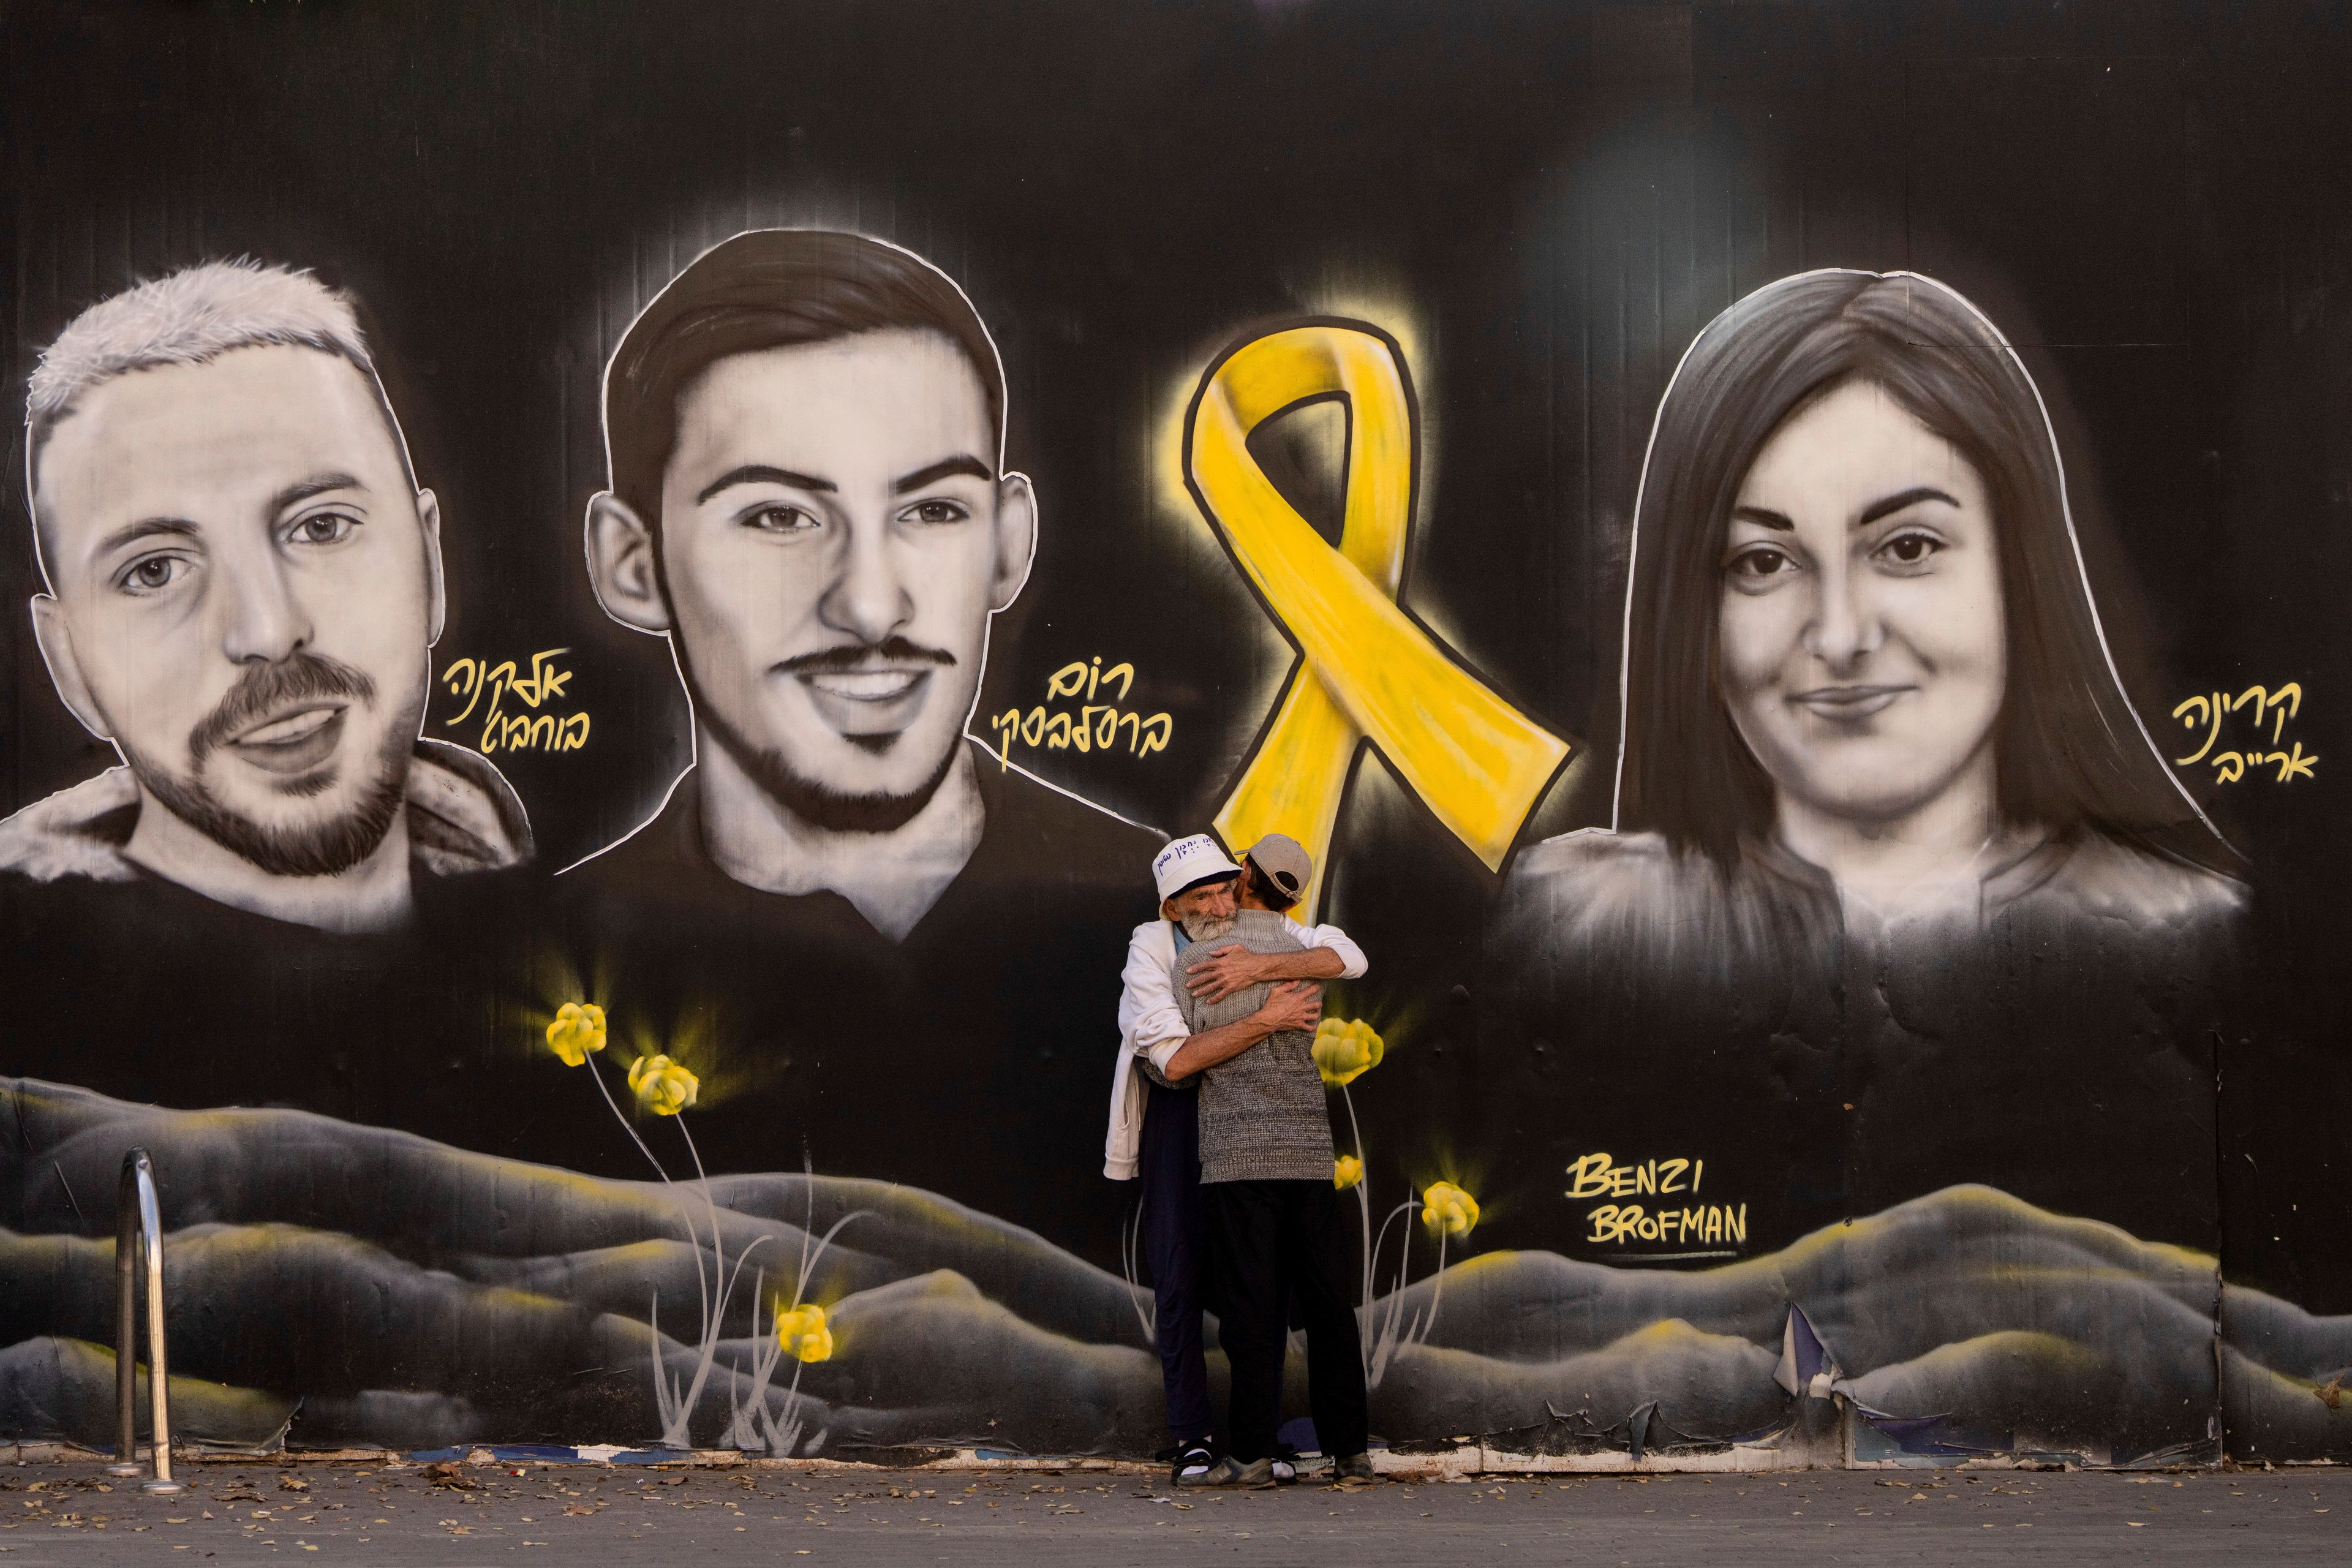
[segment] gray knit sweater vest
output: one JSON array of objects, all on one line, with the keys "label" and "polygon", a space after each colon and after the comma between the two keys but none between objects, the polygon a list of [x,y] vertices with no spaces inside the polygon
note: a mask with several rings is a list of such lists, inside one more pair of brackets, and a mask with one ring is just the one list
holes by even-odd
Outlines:
[{"label": "gray knit sweater vest", "polygon": [[[1269,1037],[1202,1076],[1198,1112],[1199,1147],[1202,1184],[1254,1180],[1332,1180],[1334,1155],[1326,1090],[1312,1058],[1312,1035],[1290,1030]],[[1232,932],[1198,944],[1178,931],[1176,988],[1189,1030],[1196,1034],[1242,1020],[1263,1007],[1271,988],[1267,983],[1255,984],[1213,1005],[1201,1002],[1185,985],[1185,966],[1225,945],[1238,944],[1256,952],[1289,952],[1302,950],[1279,914],[1244,909]]]}]

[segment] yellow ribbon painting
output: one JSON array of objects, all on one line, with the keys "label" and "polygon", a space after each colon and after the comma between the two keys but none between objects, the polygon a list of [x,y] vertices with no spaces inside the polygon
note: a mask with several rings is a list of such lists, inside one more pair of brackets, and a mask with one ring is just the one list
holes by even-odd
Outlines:
[{"label": "yellow ribbon painting", "polygon": [[[1396,603],[1412,522],[1416,459],[1413,414],[1401,355],[1386,335],[1361,324],[1326,321],[1293,326],[1250,340],[1212,366],[1187,417],[1186,475],[1202,510],[1302,653],[1305,665],[1213,824],[1225,843],[1239,850],[1267,832],[1285,832],[1308,848],[1317,870],[1302,907],[1317,910],[1333,828],[1359,740],[1369,737],[1447,827],[1497,870],[1521,825],[1570,750],[1466,672]],[[1336,550],[1284,499],[1245,447],[1257,425],[1305,403],[1337,395],[1349,402],[1350,425],[1341,537]]]}]

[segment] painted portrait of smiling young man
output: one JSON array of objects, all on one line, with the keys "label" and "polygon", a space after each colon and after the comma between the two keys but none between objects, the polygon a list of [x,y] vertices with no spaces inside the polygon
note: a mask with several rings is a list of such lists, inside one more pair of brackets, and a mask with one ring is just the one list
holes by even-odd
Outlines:
[{"label": "painted portrait of smiling young man", "polygon": [[520,803],[486,759],[419,738],[445,605],[436,498],[419,485],[350,301],[303,273],[242,261],[193,267],[92,305],[45,353],[28,395],[27,491],[46,588],[30,605],[37,644],[59,698],[89,733],[112,744],[124,764],[23,810],[0,827],[0,866],[26,879],[173,887],[256,918],[349,935],[394,931],[415,916],[420,883],[457,872],[510,867],[528,858],[530,837]]},{"label": "painted portrait of smiling young man", "polygon": [[[1077,1154],[1100,1110],[1078,1047],[1099,1019],[1047,977],[1118,967],[1125,932],[1152,902],[1147,871],[1160,837],[1010,766],[965,732],[983,676],[992,622],[1026,583],[1041,524],[1036,487],[1005,464],[1005,377],[994,342],[961,289],[920,257],[865,237],[817,229],[739,234],[686,267],[627,328],[606,369],[604,416],[612,486],[589,505],[584,552],[598,602],[623,626],[667,639],[690,707],[695,757],[651,820],[562,875],[583,962],[609,963],[656,1008],[716,1005],[764,1072],[789,1073],[795,1126],[744,1107],[745,1158],[771,1159],[778,1133],[808,1135],[821,1165],[923,1184],[1035,1224],[1083,1185]],[[1069,1150],[1072,1183],[982,1188],[1041,1149]],[[829,1106],[863,1124],[855,1145],[830,1134]],[[1006,1141],[1003,1161],[973,1160],[972,1138]],[[878,1131],[866,1107],[887,1100],[898,1112]],[[973,1131],[974,1095],[991,1110]]]}]

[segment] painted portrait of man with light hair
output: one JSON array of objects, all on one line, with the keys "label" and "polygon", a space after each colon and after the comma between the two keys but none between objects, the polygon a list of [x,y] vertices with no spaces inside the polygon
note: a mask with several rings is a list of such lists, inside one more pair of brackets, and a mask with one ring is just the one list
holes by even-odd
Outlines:
[{"label": "painted portrait of man with light hair", "polygon": [[420,738],[446,608],[437,499],[421,487],[351,300],[303,271],[237,259],[187,268],[89,306],[59,333],[30,378],[25,481],[43,585],[30,604],[36,638],[60,700],[91,734],[111,744],[123,764],[33,805],[0,825],[0,869],[36,881],[162,882],[257,916],[346,933],[397,930],[413,916],[417,879],[515,865],[530,857],[530,835],[520,800],[481,756]]}]

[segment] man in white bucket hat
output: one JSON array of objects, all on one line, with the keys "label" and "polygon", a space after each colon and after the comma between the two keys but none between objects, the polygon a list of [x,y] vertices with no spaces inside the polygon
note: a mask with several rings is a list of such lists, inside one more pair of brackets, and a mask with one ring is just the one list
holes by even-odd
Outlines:
[{"label": "man in white bucket hat", "polygon": [[1105,1173],[1113,1180],[1142,1179],[1140,1236],[1156,1289],[1155,1329],[1161,1352],[1173,1457],[1171,1481],[1199,1483],[1215,1466],[1201,1325],[1202,1279],[1206,1270],[1207,1227],[1199,1155],[1196,1092],[1199,1075],[1279,1032],[1313,1028],[1319,1016],[1320,989],[1308,982],[1361,976],[1368,965],[1361,950],[1337,927],[1283,923],[1298,950],[1271,954],[1213,942],[1211,956],[1187,963],[1187,992],[1202,1001],[1218,1002],[1252,984],[1274,983],[1263,1006],[1236,1023],[1194,1034],[1188,1029],[1174,979],[1181,930],[1231,921],[1238,906],[1278,912],[1296,904],[1312,875],[1304,847],[1284,835],[1269,835],[1249,848],[1238,866],[1205,834],[1164,846],[1153,859],[1154,882],[1162,900],[1160,918],[1137,926],[1130,942],[1119,1009],[1121,1041],[1112,1092]]}]

